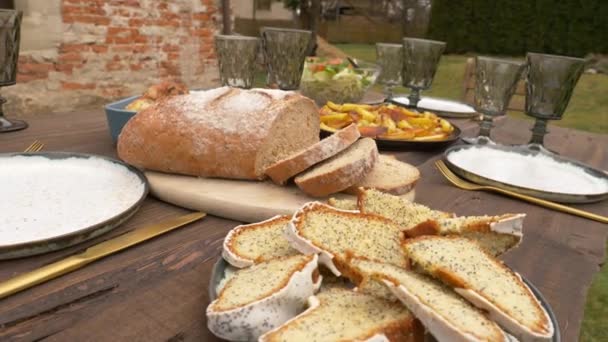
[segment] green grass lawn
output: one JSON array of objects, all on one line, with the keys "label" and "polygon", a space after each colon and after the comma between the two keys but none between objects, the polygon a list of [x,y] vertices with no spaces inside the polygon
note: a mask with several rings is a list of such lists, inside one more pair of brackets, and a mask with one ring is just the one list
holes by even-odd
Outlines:
[{"label": "green grass lawn", "polygon": [[[568,108],[562,120],[550,123],[560,126],[578,129],[596,133],[608,134],[608,76],[598,74],[594,75],[584,74],[578,82]],[[596,277],[588,294],[580,341],[608,341],[608,266],[604,266],[601,271]],[[447,55],[442,57],[437,73],[430,91],[423,93],[427,95],[460,100],[462,96],[462,85],[466,60],[467,56]],[[369,61],[375,61],[375,48],[371,45],[349,44],[337,44],[336,46],[352,57],[358,58]],[[508,113],[515,116],[529,118],[521,113]],[[396,92],[406,92],[405,88],[397,88]]]}]

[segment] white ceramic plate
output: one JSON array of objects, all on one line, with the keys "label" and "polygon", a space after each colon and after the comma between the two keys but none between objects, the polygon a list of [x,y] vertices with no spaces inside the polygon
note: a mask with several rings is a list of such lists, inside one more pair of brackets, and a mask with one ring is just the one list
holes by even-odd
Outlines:
[{"label": "white ceramic plate", "polygon": [[118,161],[107,158],[90,155],[54,152],[29,154],[8,154],[0,155],[0,187],[2,195],[0,207],[0,258],[15,256],[15,257],[36,254],[65,247],[96,236],[114,227],[137,209],[147,194],[148,188],[146,180],[140,172]]},{"label": "white ceramic plate", "polygon": [[483,145],[459,145],[448,149],[444,154],[445,161],[449,168],[458,175],[475,183],[494,186],[548,200],[567,203],[589,203],[603,200],[608,198],[608,174],[584,164],[552,153],[532,150],[525,146]]},{"label": "white ceramic plate", "polygon": [[[443,116],[456,117],[468,117],[475,116],[476,112],[474,108],[466,104],[450,100],[430,97],[422,97],[418,104],[419,109],[431,111]],[[392,102],[406,106],[409,105],[409,99],[405,96],[398,96],[391,99]]]},{"label": "white ceramic plate", "polygon": [[[209,300],[212,301],[216,299],[221,290],[227,282],[235,273],[238,269],[232,266],[220,256],[213,267],[209,284],[208,293],[209,291]],[[560,342],[561,338],[559,326],[555,315],[550,305],[549,304],[537,288],[524,277],[522,279],[529,287],[538,300],[548,313],[554,327],[555,332],[552,339],[549,341],[554,342]],[[435,341],[428,332],[426,340],[431,341]]]}]

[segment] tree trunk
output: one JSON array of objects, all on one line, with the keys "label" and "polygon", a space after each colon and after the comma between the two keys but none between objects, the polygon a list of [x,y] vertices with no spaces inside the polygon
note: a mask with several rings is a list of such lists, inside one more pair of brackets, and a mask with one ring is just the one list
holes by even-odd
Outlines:
[{"label": "tree trunk", "polygon": [[321,0],[313,0],[310,9],[311,13],[310,18],[311,19],[310,24],[310,28],[309,28],[312,32],[312,38],[309,44],[308,49],[308,56],[312,56],[316,55],[317,42],[317,38],[319,30],[320,23],[321,7]]},{"label": "tree trunk", "polygon": [[228,35],[232,34],[231,10],[230,5],[230,0],[222,0],[221,4],[222,8],[222,33],[226,35]]},{"label": "tree trunk", "polygon": [[406,37],[410,37],[425,38],[428,27],[430,16],[430,12],[431,0],[401,0],[402,8],[402,35]]},{"label": "tree trunk", "polygon": [[298,28],[305,30],[310,30],[312,33],[312,38],[309,44],[308,49],[307,55],[311,56],[315,55],[315,51],[317,46],[317,42],[316,38],[318,34],[320,24],[321,4],[321,0],[301,0],[299,6],[300,12],[298,24]]},{"label": "tree trunk", "polygon": [[308,5],[308,1],[306,0],[300,0],[299,5],[300,9],[299,22],[299,28],[307,30],[310,29],[312,18],[311,20],[311,15],[310,8]]}]

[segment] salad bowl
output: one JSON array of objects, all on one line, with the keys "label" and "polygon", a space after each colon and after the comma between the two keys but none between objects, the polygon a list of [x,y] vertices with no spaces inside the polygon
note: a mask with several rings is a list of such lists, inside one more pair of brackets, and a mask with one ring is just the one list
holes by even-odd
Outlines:
[{"label": "salad bowl", "polygon": [[377,64],[361,61],[357,62],[355,67],[348,59],[336,58],[328,59],[315,57],[311,57],[306,59],[300,85],[300,91],[303,95],[313,99],[320,107],[329,101],[340,103],[357,103],[361,101],[369,88],[374,85],[380,73],[381,69]]}]

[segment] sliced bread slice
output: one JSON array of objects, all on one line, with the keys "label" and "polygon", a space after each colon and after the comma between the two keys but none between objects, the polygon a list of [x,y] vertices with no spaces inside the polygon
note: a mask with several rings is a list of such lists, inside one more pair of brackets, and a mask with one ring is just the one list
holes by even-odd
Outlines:
[{"label": "sliced bread slice", "polygon": [[229,232],[224,240],[222,254],[223,258],[232,265],[239,268],[247,267],[257,263],[266,261],[275,258],[300,254],[298,251],[292,248],[284,236],[284,230],[291,218],[290,216],[276,216],[261,222],[245,225],[240,225],[234,228]]},{"label": "sliced bread slice", "polygon": [[489,316],[515,337],[524,341],[551,341],[555,329],[547,313],[531,291],[518,274],[507,268],[504,264],[487,253],[476,243],[466,238],[435,236],[424,236],[416,238],[404,240],[403,247],[414,266],[424,272],[441,280],[474,305],[488,312]]},{"label": "sliced bread slice", "polygon": [[347,193],[358,194],[358,188],[374,189],[395,195],[402,195],[407,193],[412,190],[417,182],[420,178],[420,172],[416,167],[398,160],[394,156],[384,155],[379,155],[378,159],[370,173],[360,182],[354,186],[346,190]]},{"label": "sliced bread slice", "polygon": [[[338,198],[332,197],[327,200],[327,204],[335,208],[343,210],[359,211],[358,203],[356,198],[352,199],[348,198]],[[410,202],[414,201],[416,194],[415,188],[408,192],[398,196],[402,199]]]},{"label": "sliced bread slice", "polygon": [[314,254],[319,253],[319,261],[326,266],[336,275],[340,275],[340,263],[345,257],[347,252],[400,266],[406,266],[407,261],[400,244],[403,235],[399,226],[387,219],[378,216],[361,214],[356,212],[339,210],[318,202],[312,202],[305,205],[295,213],[291,221],[286,228],[286,236],[292,246],[303,254]]},{"label": "sliced bread slice", "polygon": [[334,156],[318,164],[309,170],[302,173],[295,178],[295,182],[300,189],[311,196],[320,197],[326,196],[346,189],[362,181],[367,174],[371,171],[378,156],[378,152],[376,144],[374,140],[370,138],[362,138],[353,144],[345,150]]},{"label": "sliced bread slice", "polygon": [[478,216],[430,219],[404,231],[406,237],[414,237],[426,235],[445,235],[449,236],[453,235],[468,238],[479,243],[481,247],[494,256],[498,256],[515,247],[521,242],[523,234],[522,230],[525,214],[506,214],[498,216]]},{"label": "sliced bread slice", "polygon": [[298,255],[289,257],[280,258],[239,270],[235,273],[222,289],[217,298],[206,309],[208,329],[218,337],[234,341],[248,341],[255,340],[264,333],[282,324],[305,309],[307,298],[313,295],[320,285],[321,279],[317,270],[317,255]]},{"label": "sliced bread slice", "polygon": [[355,291],[337,287],[333,287],[314,296],[309,299],[309,307],[306,311],[277,328],[260,337],[259,342],[281,342],[320,341],[327,342],[368,341],[410,341],[421,335],[417,330],[418,326],[414,324],[414,318],[408,310],[400,303],[388,302],[377,297]]},{"label": "sliced bread slice", "polygon": [[351,124],[328,137],[309,147],[293,154],[284,159],[278,161],[267,168],[265,172],[276,184],[283,184],[292,177],[302,172],[316,164],[333,156],[344,150],[357,141],[360,136],[356,124]]},{"label": "sliced bread slice", "polygon": [[338,199],[333,197],[328,199],[327,204],[337,209],[353,211],[358,211],[358,208],[357,201],[353,199]]},{"label": "sliced bread slice", "polygon": [[[480,310],[470,304],[451,289],[440,282],[429,277],[399,267],[362,258],[355,257],[348,260],[348,264],[352,271],[358,275],[354,281],[361,283],[368,284],[363,291],[367,292],[388,290],[402,302],[424,325],[438,341],[508,341],[506,334]],[[369,286],[369,284],[380,284],[382,285]],[[384,292],[379,293],[384,296]]]},{"label": "sliced bread slice", "polygon": [[372,189],[360,189],[358,200],[358,205],[359,209],[362,213],[378,215],[392,220],[405,229],[412,227],[420,223],[431,219],[453,217],[453,214],[431,209],[423,205],[408,201],[396,196]]}]

